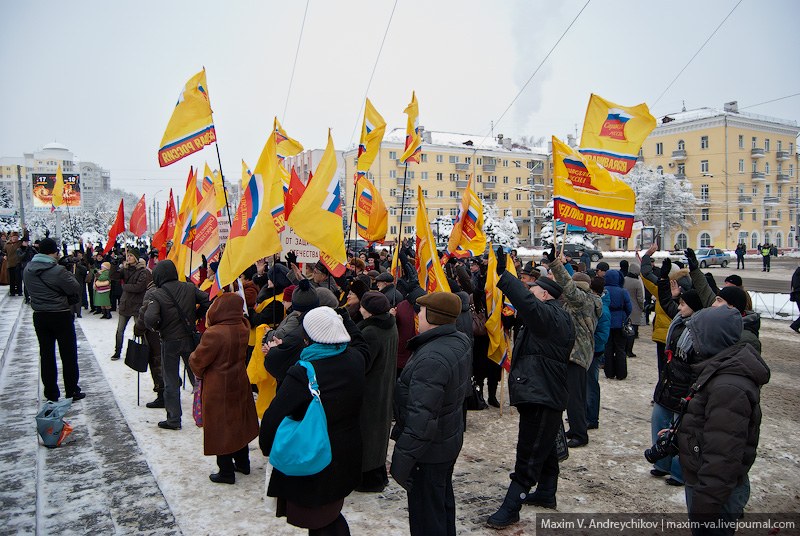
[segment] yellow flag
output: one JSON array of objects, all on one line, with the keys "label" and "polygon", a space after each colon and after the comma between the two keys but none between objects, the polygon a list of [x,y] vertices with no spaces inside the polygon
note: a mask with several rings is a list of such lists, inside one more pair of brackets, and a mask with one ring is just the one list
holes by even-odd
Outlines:
[{"label": "yellow flag", "polygon": [[297,141],[289,138],[275,117],[272,133],[264,147],[254,170],[255,175],[261,175],[261,180],[268,185],[266,192],[268,197],[266,206],[271,213],[277,232],[281,232],[285,228],[284,195],[287,190],[290,176],[282,166],[282,162],[285,157],[298,154],[304,149]]},{"label": "yellow flag", "polygon": [[[490,339],[488,353],[489,358],[506,369],[510,371],[509,345],[506,333],[502,326],[503,294],[497,286],[499,278],[496,271],[497,261],[492,245],[489,243],[489,262],[487,268],[487,272],[485,292],[486,300],[486,325],[487,333]],[[513,267],[513,263],[509,263],[507,267]]]},{"label": "yellow flag", "polygon": [[366,99],[365,112],[358,152],[357,157],[357,177],[365,177],[379,151],[386,127],[386,123],[380,114],[374,108],[369,99]]},{"label": "yellow flag", "polygon": [[400,159],[402,163],[413,162],[419,163],[421,150],[421,137],[419,133],[419,113],[418,104],[414,92],[412,92],[412,101],[403,112],[408,115],[407,124],[407,131],[405,143],[405,150]]},{"label": "yellow flag", "polygon": [[486,244],[486,236],[483,230],[483,206],[481,201],[473,191],[471,187],[471,174],[467,187],[463,195],[461,205],[448,243],[447,254],[452,257],[471,257],[483,254]]},{"label": "yellow flag", "polygon": [[197,186],[197,173],[191,167],[184,196],[181,201],[181,205],[172,239],[173,244],[167,257],[168,259],[173,261],[178,272],[179,280],[184,281],[188,266],[192,256],[189,252],[189,247],[185,246],[186,242],[191,242],[194,230],[194,214],[200,195]]},{"label": "yellow flag", "polygon": [[359,177],[356,188],[357,196],[355,217],[356,225],[359,236],[370,242],[384,243],[388,227],[388,213],[384,202],[377,188],[364,177]]},{"label": "yellow flag", "polygon": [[336,171],[337,167],[335,151],[329,129],[327,147],[313,176],[300,199],[291,211],[288,223],[296,234],[320,250],[320,259],[334,275],[338,276],[344,273],[347,260],[344,244],[344,237],[341,204],[340,185]]},{"label": "yellow flag", "polygon": [[624,237],[631,237],[635,205],[635,194],[628,185],[592,160],[586,158],[553,136],[552,141],[553,150],[554,204],[554,219],[585,228],[591,232]]},{"label": "yellow flag", "polygon": [[442,267],[427,217],[427,213],[421,188],[418,184],[418,204],[416,218],[416,255],[415,262],[420,285],[427,293],[442,291],[451,292]]},{"label": "yellow flag", "polygon": [[642,143],[657,125],[657,121],[649,112],[647,105],[643,103],[633,107],[621,106],[592,94],[587,109],[580,146],[580,153],[586,157],[595,161],[610,171],[626,175],[635,164]]},{"label": "yellow flag", "polygon": [[51,204],[51,213],[55,211],[56,207],[61,206],[63,203],[64,181],[62,173],[61,167],[62,166],[58,165],[55,181],[54,187],[52,191]]},{"label": "yellow flag", "polygon": [[191,154],[216,141],[216,137],[208,93],[205,70],[204,69],[189,80],[181,91],[178,100],[159,147],[158,153],[159,163],[161,167],[169,165]]}]

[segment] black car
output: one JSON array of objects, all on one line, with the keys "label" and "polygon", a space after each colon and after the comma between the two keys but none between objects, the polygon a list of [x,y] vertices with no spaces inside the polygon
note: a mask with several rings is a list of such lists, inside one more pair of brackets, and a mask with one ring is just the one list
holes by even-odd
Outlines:
[{"label": "black car", "polygon": [[597,262],[604,257],[599,250],[582,245],[574,244],[564,244],[564,253],[569,255],[577,261],[580,258],[582,250],[585,250],[590,257],[592,262]]}]

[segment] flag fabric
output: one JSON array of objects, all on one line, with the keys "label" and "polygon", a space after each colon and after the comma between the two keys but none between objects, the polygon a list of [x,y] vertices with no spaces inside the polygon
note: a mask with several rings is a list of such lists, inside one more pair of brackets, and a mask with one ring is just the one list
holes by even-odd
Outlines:
[{"label": "flag fabric", "polygon": [[153,236],[151,241],[152,247],[158,249],[158,260],[164,260],[167,256],[166,247],[168,238],[173,237],[177,219],[177,214],[175,208],[172,189],[170,189],[170,194],[165,213],[164,219],[156,233]]},{"label": "flag fabric", "polygon": [[206,162],[205,164],[204,173],[201,190],[201,195],[205,198],[209,192],[213,191],[215,198],[215,204],[214,211],[217,212],[226,206],[225,193],[223,187],[221,174],[212,172]]},{"label": "flag fabric", "polygon": [[412,101],[403,112],[408,115],[407,126],[407,131],[405,143],[405,150],[400,159],[402,163],[413,162],[419,163],[421,150],[421,138],[419,132],[419,115],[418,104],[414,92],[412,92]]},{"label": "flag fabric", "polygon": [[427,217],[427,213],[421,188],[418,184],[418,204],[416,218],[416,250],[415,265],[421,287],[428,293],[443,291],[450,292],[450,288],[442,267]]},{"label": "flag fabric", "polygon": [[163,167],[172,164],[189,155],[216,141],[216,137],[208,93],[205,70],[204,69],[189,80],[182,89],[172,115],[166,129],[158,151],[159,165]]},{"label": "flag fabric", "polygon": [[[488,357],[510,372],[509,340],[502,324],[504,304],[503,294],[497,286],[499,279],[496,269],[497,261],[491,242],[488,249],[489,260],[487,271],[485,292],[486,300],[486,327],[489,340]],[[506,265],[513,268],[513,262]]]},{"label": "flag fabric", "polygon": [[395,246],[394,250],[391,264],[390,268],[390,272],[393,277],[395,281],[400,277],[399,251],[402,244],[398,242]]},{"label": "flag fabric", "polygon": [[356,188],[357,196],[355,218],[358,235],[371,243],[383,243],[388,229],[388,213],[384,202],[377,188],[364,177],[359,177]]},{"label": "flag fabric", "polygon": [[117,236],[125,232],[126,231],[125,226],[124,207],[123,206],[124,200],[121,199],[120,202],[115,220],[110,229],[108,235],[108,239],[103,252],[104,255],[111,251],[116,241]]},{"label": "flag fabric", "polygon": [[553,198],[554,202],[554,219],[585,228],[590,232],[630,238],[633,224],[635,204],[635,195],[632,189],[619,178],[615,177],[606,169],[590,159],[586,158],[553,136],[552,140],[554,168],[553,172],[554,182]]},{"label": "flag fabric", "polygon": [[297,155],[304,149],[298,142],[289,138],[275,117],[272,132],[264,147],[254,170],[255,175],[261,175],[261,179],[267,186],[266,195],[268,200],[266,205],[272,216],[277,232],[281,232],[285,227],[285,216],[284,201],[285,193],[288,189],[290,178],[281,164],[286,156]]},{"label": "flag fabric", "polygon": [[579,151],[586,157],[593,160],[610,171],[625,175],[632,169],[636,162],[642,143],[657,125],[657,121],[650,113],[647,105],[643,103],[632,107],[621,106],[592,94],[587,109]]},{"label": "flag fabric", "polygon": [[57,207],[62,205],[63,203],[64,181],[62,173],[61,167],[62,166],[58,165],[55,181],[54,187],[52,191],[51,202],[51,213],[55,211]]},{"label": "flag fabric", "polygon": [[236,280],[245,270],[257,260],[280,251],[281,246],[277,231],[267,208],[266,194],[270,186],[264,177],[254,174],[250,174],[243,161],[243,174],[248,173],[242,196],[233,219],[229,235],[210,294],[212,298],[224,287]]},{"label": "flag fabric", "polygon": [[189,248],[184,245],[193,239],[194,216],[194,211],[196,207],[200,193],[197,186],[197,173],[192,167],[190,170],[185,193],[181,201],[180,211],[178,213],[176,224],[172,240],[173,245],[167,258],[173,261],[177,269],[179,280],[185,281],[186,266],[187,260],[191,258],[189,252]]},{"label": "flag fabric", "polygon": [[447,256],[460,258],[478,256],[484,253],[486,245],[486,236],[483,230],[483,207],[482,202],[471,188],[471,175],[463,195],[460,208],[450,236],[446,252]]},{"label": "flag fabric", "polygon": [[186,244],[192,251],[186,271],[190,274],[190,280],[197,285],[201,283],[199,270],[202,264],[202,256],[205,256],[208,262],[218,261],[220,243],[218,225],[215,189],[212,187],[198,204],[195,211],[195,215],[193,219],[192,240]]},{"label": "flag fabric", "polygon": [[131,233],[140,238],[146,232],[147,228],[146,207],[145,196],[144,193],[133,209],[129,222],[129,229]]},{"label": "flag fabric", "polygon": [[335,151],[329,129],[327,146],[318,166],[313,179],[306,186],[305,192],[293,209],[288,223],[299,237],[316,247],[320,250],[320,259],[334,276],[339,276],[344,273],[347,260],[344,244],[342,206]]},{"label": "flag fabric", "polygon": [[386,124],[383,118],[374,108],[369,99],[366,99],[365,112],[360,141],[358,149],[356,181],[361,177],[365,177],[379,151],[382,140],[385,132]]},{"label": "flag fabric", "polygon": [[223,208],[227,208],[227,194],[226,189],[224,186],[224,179],[220,170],[218,173],[214,173],[214,188],[216,203],[216,210],[220,212]]},{"label": "flag fabric", "polygon": [[285,214],[287,221],[290,216],[293,209],[305,191],[306,187],[302,182],[296,172],[296,171],[293,165],[291,172],[290,186],[286,193],[284,203]]}]

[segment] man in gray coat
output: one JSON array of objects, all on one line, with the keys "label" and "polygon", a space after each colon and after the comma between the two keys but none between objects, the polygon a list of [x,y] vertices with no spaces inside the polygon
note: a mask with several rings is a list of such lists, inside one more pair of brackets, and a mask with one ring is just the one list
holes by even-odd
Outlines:
[{"label": "man in gray coat", "polygon": [[58,343],[62,366],[62,374],[66,396],[76,401],[86,397],[78,385],[79,373],[77,358],[77,343],[72,310],[69,298],[78,299],[80,291],[80,286],[72,275],[62,266],[57,263],[58,256],[58,246],[54,240],[46,238],[40,242],[40,253],[36,254],[28,264],[23,275],[25,286],[29,293],[33,312],[33,321],[40,347],[41,378],[44,385],[44,395],[48,400],[57,401],[60,396],[57,379],[57,367],[55,357],[55,344]]}]

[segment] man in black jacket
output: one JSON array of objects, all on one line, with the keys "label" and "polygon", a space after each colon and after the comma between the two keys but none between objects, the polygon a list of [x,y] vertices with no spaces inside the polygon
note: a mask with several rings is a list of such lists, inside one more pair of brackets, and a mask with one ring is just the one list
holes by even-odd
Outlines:
[{"label": "man in black jacket", "polygon": [[179,364],[181,357],[189,374],[190,381],[194,387],[194,378],[188,366],[188,359],[195,347],[192,333],[196,328],[196,319],[204,316],[210,306],[208,295],[190,283],[178,281],[177,269],[171,260],[163,260],[157,265],[153,273],[153,281],[158,288],[150,297],[144,315],[145,327],[159,332],[162,343],[162,371],[164,382],[164,401],[168,420],[157,423],[160,428],[176,430],[181,428],[180,379]]},{"label": "man in black jacket", "polygon": [[36,254],[28,264],[23,275],[26,289],[30,295],[34,326],[40,346],[41,375],[44,386],[44,395],[48,400],[57,401],[60,395],[57,379],[57,369],[55,357],[55,345],[57,340],[61,357],[62,371],[66,396],[74,401],[86,397],[78,385],[79,373],[77,358],[77,345],[73,314],[68,297],[78,297],[80,288],[74,277],[62,266],[57,264],[58,247],[54,240],[46,238],[40,242],[40,253]]},{"label": "man in black jacket", "polygon": [[416,303],[421,307],[419,315],[419,334],[408,342],[408,348],[413,352],[397,381],[394,396],[394,412],[396,424],[390,437],[396,441],[392,457],[390,473],[397,482],[408,491],[409,519],[411,536],[426,535],[455,535],[455,502],[452,484],[453,468],[463,443],[463,403],[469,384],[471,354],[467,337],[456,330],[455,322],[461,311],[461,301],[458,296],[445,292],[436,292],[417,299]]},{"label": "man in black jacket", "polygon": [[[558,299],[562,292],[561,285],[546,276],[533,281],[529,292],[524,283],[506,272],[506,254],[498,247],[496,269],[499,276],[498,288],[509,298],[524,322],[518,340],[514,346],[509,377],[510,404],[516,407],[520,415],[519,432],[515,467],[505,499],[499,510],[487,519],[487,524],[493,528],[503,528],[519,521],[519,512],[523,503],[552,508],[556,506],[554,490],[556,486],[559,470],[556,448],[556,436],[561,427],[561,418],[568,401],[567,372],[569,358],[575,342],[575,329],[571,318]],[[528,498],[529,489],[538,483],[537,493]]]}]

